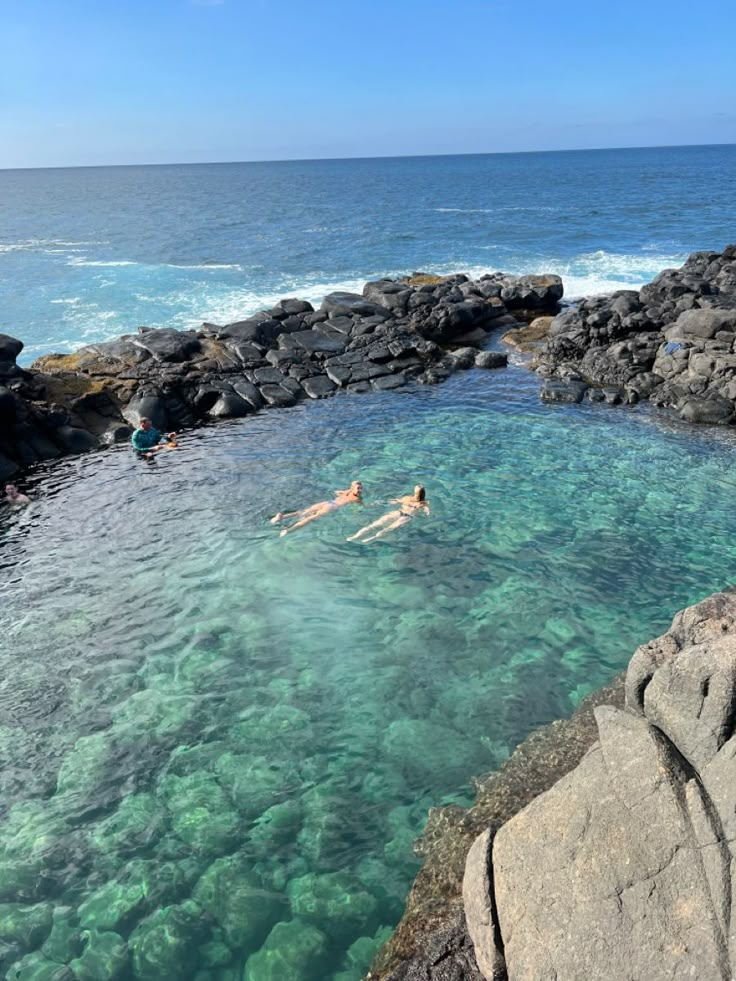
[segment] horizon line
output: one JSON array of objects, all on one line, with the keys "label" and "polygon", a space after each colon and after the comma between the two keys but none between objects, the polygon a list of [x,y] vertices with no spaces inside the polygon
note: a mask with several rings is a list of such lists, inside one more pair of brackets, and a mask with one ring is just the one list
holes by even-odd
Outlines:
[{"label": "horizon line", "polygon": [[487,151],[456,153],[400,154],[385,154],[370,156],[302,157],[241,160],[181,161],[104,164],[90,164],[8,167],[0,167],[0,172],[82,169],[109,169],[135,167],[225,166],[248,164],[268,164],[380,160],[417,159],[455,157],[497,156],[616,151],[623,150],[711,148],[720,147],[735,147],[736,143],[681,144],[666,144],[602,147],[575,147],[551,149]]}]

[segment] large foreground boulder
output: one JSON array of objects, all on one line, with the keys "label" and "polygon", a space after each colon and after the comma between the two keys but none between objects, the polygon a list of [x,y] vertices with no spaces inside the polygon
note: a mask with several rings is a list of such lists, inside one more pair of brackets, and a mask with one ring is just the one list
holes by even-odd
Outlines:
[{"label": "large foreground boulder", "polygon": [[736,914],[731,902],[736,862],[736,593],[723,593],[677,615],[669,633],[636,652],[627,675],[625,709],[602,705],[595,710],[598,740],[575,769],[513,817],[494,835],[486,832],[469,851],[465,876],[465,914],[483,978],[531,981],[556,978],[568,981],[695,978],[699,981],[725,981],[733,976],[736,963]]}]

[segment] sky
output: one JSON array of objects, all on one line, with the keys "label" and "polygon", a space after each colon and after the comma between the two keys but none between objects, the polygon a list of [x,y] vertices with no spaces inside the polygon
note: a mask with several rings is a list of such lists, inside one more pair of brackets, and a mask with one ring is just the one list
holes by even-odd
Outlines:
[{"label": "sky", "polygon": [[508,0],[373,0],[364,4],[349,0],[0,0],[0,168],[440,154],[736,142],[736,3],[648,0],[597,4],[592,0]]}]

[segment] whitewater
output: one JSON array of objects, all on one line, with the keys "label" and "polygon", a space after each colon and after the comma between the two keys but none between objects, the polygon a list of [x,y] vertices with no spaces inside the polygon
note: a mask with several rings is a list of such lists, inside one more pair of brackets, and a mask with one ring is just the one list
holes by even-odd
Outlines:
[{"label": "whitewater", "polygon": [[736,182],[736,146],[290,162],[0,171],[0,330],[24,340],[23,363],[50,351],[65,351],[147,326],[187,329],[207,321],[222,324],[247,316],[289,295],[316,302],[333,289],[360,292],[366,280],[421,271],[437,274],[465,272],[474,277],[497,270],[520,274],[550,272],[563,276],[567,298],[639,287],[663,269],[680,265],[691,250],[722,248],[732,236]]}]

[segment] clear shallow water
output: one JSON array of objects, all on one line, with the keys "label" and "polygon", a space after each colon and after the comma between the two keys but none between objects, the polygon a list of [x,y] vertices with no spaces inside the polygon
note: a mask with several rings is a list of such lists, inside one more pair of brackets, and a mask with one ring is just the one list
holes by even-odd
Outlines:
[{"label": "clear shallow water", "polygon": [[[689,429],[647,411],[539,404],[537,379],[514,366],[507,371],[461,373],[441,387],[400,394],[341,397],[196,432],[154,465],[138,464],[125,449],[64,461],[39,478],[33,508],[13,516],[2,530],[0,613],[0,800],[0,902],[35,901],[33,913],[2,907],[0,939],[14,945],[5,962],[44,942],[53,905],[56,919],[45,957],[75,964],[81,976],[272,981],[358,980],[385,932],[397,920],[416,865],[410,848],[430,805],[470,801],[470,777],[496,767],[532,728],[570,713],[581,697],[624,667],[635,646],[666,628],[675,610],[732,581],[736,516],[732,507],[734,434]],[[384,512],[386,499],[418,481],[426,482],[433,512],[379,542],[361,546],[343,540],[360,525]],[[338,512],[283,540],[267,519],[274,510],[320,500],[355,477],[366,484],[367,507]]]},{"label": "clear shallow water", "polygon": [[665,267],[680,265],[691,250],[723,248],[733,236],[736,189],[736,146],[697,147],[327,161],[10,171],[0,171],[0,329],[25,341],[24,361],[137,329],[138,325],[192,327],[206,320],[224,324],[268,306],[287,294],[317,300],[334,288],[360,290],[367,279],[424,269],[431,272],[560,272],[569,297],[641,285]]}]

